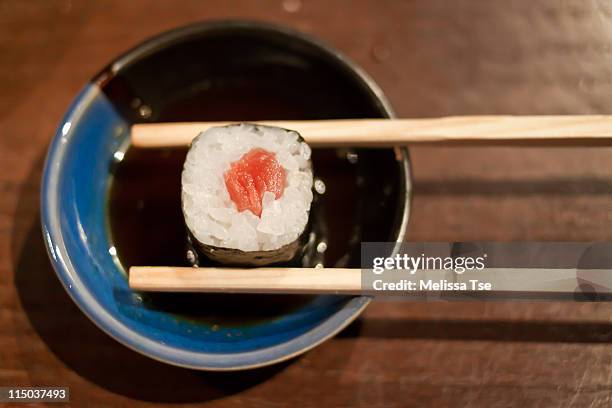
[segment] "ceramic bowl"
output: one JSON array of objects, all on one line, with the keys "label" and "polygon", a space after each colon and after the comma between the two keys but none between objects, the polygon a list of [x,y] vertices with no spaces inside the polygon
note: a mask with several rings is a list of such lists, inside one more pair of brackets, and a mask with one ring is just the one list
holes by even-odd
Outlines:
[{"label": "ceramic bowl", "polygon": [[[210,370],[234,370],[258,367],[285,360],[309,350],[340,331],[359,315],[369,302],[368,297],[318,296],[307,298],[297,306],[260,320],[225,324],[204,319],[187,318],[166,302],[149,301],[148,295],[130,292],[125,272],[129,263],[121,256],[127,249],[114,234],[109,218],[109,193],[115,172],[129,149],[129,126],[136,122],[196,120],[314,119],[364,117],[392,117],[392,111],[381,91],[363,71],[338,52],[302,34],[283,28],[252,22],[227,21],[192,25],[162,34],[134,48],[112,62],[85,86],[68,109],[49,148],[42,183],[42,228],[50,259],[63,285],[76,304],[98,327],[123,344],[152,358],[183,367]],[[356,214],[349,239],[352,245],[337,244],[342,253],[331,264],[359,267],[359,241],[403,240],[408,219],[410,180],[408,155],[405,149],[382,149],[355,152],[339,151],[327,152],[334,157],[360,158],[351,177],[361,195],[345,208],[336,208],[333,198],[326,202],[328,218],[339,212]],[[233,302],[236,298],[211,298],[200,294],[195,304],[199,311]],[[326,183],[341,195],[343,186],[335,187],[332,173]],[[329,237],[330,250],[339,238]],[[180,241],[183,237],[166,237],[170,241]],[[156,157],[163,161],[166,153],[162,151]],[[259,103],[263,96],[267,101],[266,107]],[[222,108],[215,101],[227,101]],[[133,225],[137,230],[145,221]],[[258,307],[255,301],[248,309]]]}]

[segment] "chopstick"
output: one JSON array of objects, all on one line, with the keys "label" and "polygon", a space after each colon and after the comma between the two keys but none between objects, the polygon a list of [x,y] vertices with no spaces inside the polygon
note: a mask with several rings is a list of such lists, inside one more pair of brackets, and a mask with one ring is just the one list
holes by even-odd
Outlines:
[{"label": "chopstick", "polygon": [[[590,288],[596,288],[596,300],[612,300],[612,290],[610,288],[611,269],[579,269],[487,268],[459,274],[443,270],[419,270],[416,276],[405,275],[406,278],[417,282],[421,280],[463,282],[468,286],[468,291],[447,291],[433,288],[419,289],[412,292],[375,291],[371,289],[373,280],[368,280],[369,271],[347,268],[286,268],[276,267],[254,268],[214,268],[133,266],[129,271],[129,285],[131,289],[139,291],[168,292],[239,293],[296,294],[334,294],[365,295],[380,294],[424,296],[428,298],[465,298],[466,294],[470,297],[512,300],[547,300],[576,299],[583,292],[589,299],[594,293]],[[492,284],[491,291],[470,290],[470,283],[474,280]],[[363,284],[370,286],[370,290],[364,289]]]},{"label": "chopstick", "polygon": [[[493,115],[491,116],[460,116],[436,118],[408,119],[351,119],[296,121],[264,121],[255,123],[277,126],[297,131],[312,147],[337,147],[342,146],[365,147],[388,147],[415,143],[478,144],[492,145],[503,144],[554,145],[612,145],[612,115],[519,116]],[[221,126],[236,122],[180,122],[175,123],[154,123],[133,125],[131,131],[131,141],[133,146],[146,148],[186,146],[201,132],[213,126]]]},{"label": "chopstick", "polygon": [[289,293],[334,294],[361,294],[361,269],[333,268],[205,268],[183,267],[158,267],[136,266],[129,269],[129,286],[133,289],[143,291],[183,292],[230,293]]}]

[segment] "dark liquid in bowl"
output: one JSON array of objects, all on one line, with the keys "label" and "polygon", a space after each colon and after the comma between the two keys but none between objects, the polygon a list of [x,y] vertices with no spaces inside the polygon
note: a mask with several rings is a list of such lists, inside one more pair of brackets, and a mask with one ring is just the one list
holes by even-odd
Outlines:
[{"label": "dark liquid in bowl", "polygon": [[[158,150],[131,149],[116,169],[110,193],[110,204],[109,208],[111,235],[119,259],[126,270],[132,265],[189,265],[186,258],[186,229],[181,211],[180,194],[180,178],[186,149]],[[318,263],[329,265],[355,265],[347,254],[359,249],[349,242],[358,236],[356,216],[359,188],[356,184],[356,166],[347,161],[338,158],[335,151],[316,150],[312,161],[318,170],[317,176],[326,182],[326,192],[318,197],[319,205],[312,212],[312,218],[325,219],[323,229],[315,229],[313,249],[321,242],[326,242],[326,251],[319,255],[314,249],[315,256],[305,260],[307,265],[314,266]],[[144,300],[148,306],[158,308],[192,318],[204,319],[216,324],[244,323],[277,316],[311,301],[311,296],[296,296],[173,294],[159,293],[145,295]],[[201,266],[212,265],[204,258],[200,258]],[[359,243],[357,238],[353,243]]]},{"label": "dark liquid in bowl", "polygon": [[[250,37],[236,35],[224,40],[222,48],[219,41],[199,41],[174,46],[125,68],[103,86],[103,90],[129,122],[156,121],[162,122],[208,120],[320,119],[325,118],[380,117],[383,113],[370,94],[348,74],[326,59],[310,55],[308,50],[293,49],[293,45],[272,42],[264,45]],[[386,241],[392,238],[402,192],[400,167],[391,150],[354,150],[317,149],[313,153],[314,175],[325,183],[325,193],[316,196],[317,205],[311,214],[314,235],[313,248],[322,241],[328,248],[303,261],[307,265],[344,266],[359,267],[360,241]],[[119,260],[126,270],[132,265],[186,265],[186,230],[180,205],[181,173],[186,149],[129,149],[121,162],[113,165],[113,180],[109,194],[109,222],[111,238]],[[219,325],[241,324],[274,318],[312,301],[312,296],[172,294],[144,295],[145,304],[150,307]],[[205,60],[209,55],[217,55],[220,60]]]}]

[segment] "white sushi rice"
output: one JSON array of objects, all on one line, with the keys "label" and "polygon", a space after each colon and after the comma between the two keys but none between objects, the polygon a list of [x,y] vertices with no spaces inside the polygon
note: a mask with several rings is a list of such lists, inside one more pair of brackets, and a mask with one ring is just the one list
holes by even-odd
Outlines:
[{"label": "white sushi rice", "polygon": [[[249,124],[211,128],[194,139],[186,158],[182,175],[182,199],[183,211],[188,228],[199,242],[209,245],[246,251],[275,250],[296,240],[305,229],[313,196],[312,191],[313,179],[310,161],[311,150],[307,144],[298,140],[298,133],[278,128],[257,126]],[[254,148],[261,148],[275,154],[277,162],[286,170],[286,184],[282,195],[278,200],[270,191],[263,194],[261,219],[248,210],[239,212],[235,203],[231,200],[225,184],[224,175],[232,163]]]}]

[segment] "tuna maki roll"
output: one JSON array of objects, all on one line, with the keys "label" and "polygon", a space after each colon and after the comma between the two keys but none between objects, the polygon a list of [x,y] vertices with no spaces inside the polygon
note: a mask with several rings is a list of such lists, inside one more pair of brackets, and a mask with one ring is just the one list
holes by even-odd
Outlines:
[{"label": "tuna maki roll", "polygon": [[297,132],[276,127],[247,124],[237,124],[221,127],[213,127],[197,136],[192,142],[185,161],[182,176],[182,208],[192,245],[198,252],[217,262],[235,265],[259,266],[288,261],[295,257],[300,247],[300,238],[306,229],[313,196],[312,192],[313,178],[310,158],[311,150]]}]

